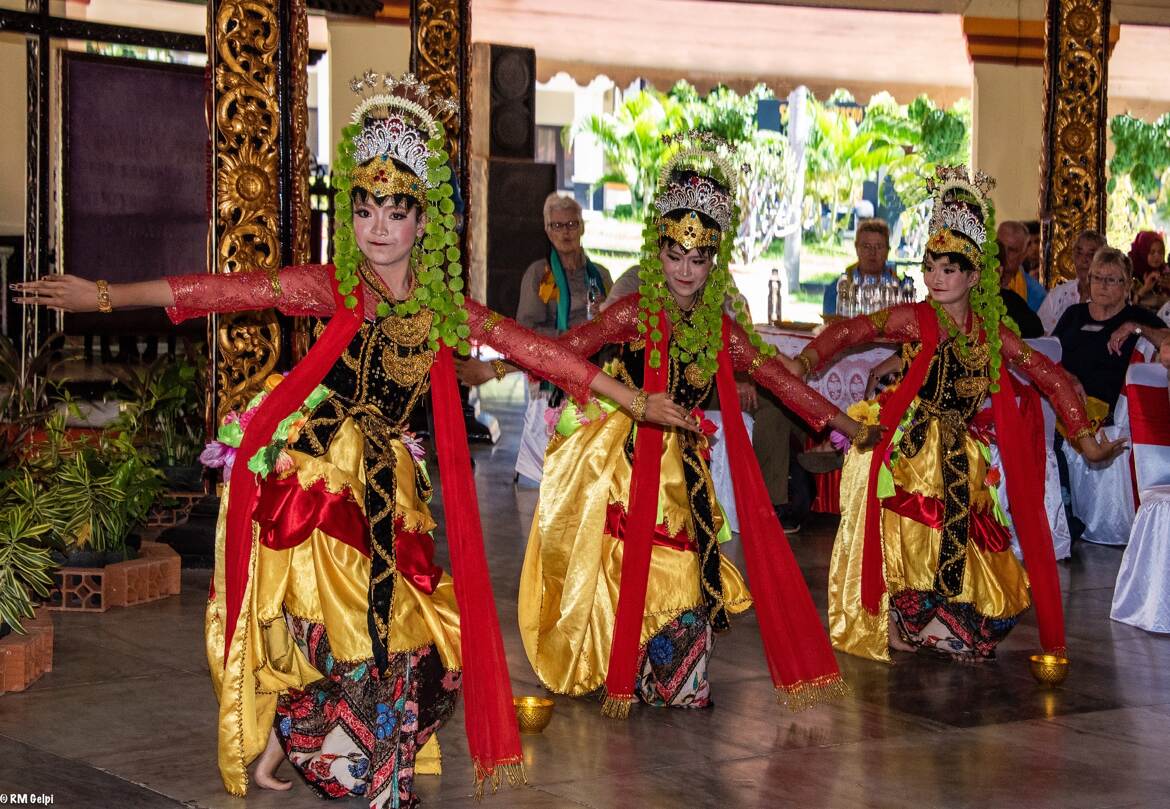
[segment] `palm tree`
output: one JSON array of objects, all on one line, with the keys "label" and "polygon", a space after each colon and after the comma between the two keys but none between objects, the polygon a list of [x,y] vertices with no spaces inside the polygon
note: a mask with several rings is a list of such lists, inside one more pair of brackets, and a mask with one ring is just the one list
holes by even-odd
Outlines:
[{"label": "palm tree", "polygon": [[574,142],[583,134],[593,136],[602,148],[608,171],[597,183],[615,182],[624,183],[630,190],[633,213],[639,218],[643,218],[653,197],[663,154],[667,148],[661,136],[685,131],[690,124],[684,105],[674,98],[650,89],[644,89],[627,96],[612,114],[592,115],[577,122],[570,132],[570,141]]}]

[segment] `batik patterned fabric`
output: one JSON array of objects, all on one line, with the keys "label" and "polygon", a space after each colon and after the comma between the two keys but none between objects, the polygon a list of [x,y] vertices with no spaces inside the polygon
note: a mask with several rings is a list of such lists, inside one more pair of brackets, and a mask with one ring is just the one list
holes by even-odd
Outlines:
[{"label": "batik patterned fabric", "polygon": [[704,708],[711,705],[708,665],[714,642],[714,633],[704,610],[698,609],[685,612],[666,626],[643,647],[635,691],[641,701],[655,707]]},{"label": "batik patterned fabric", "polygon": [[445,670],[434,646],[392,655],[385,673],[380,673],[372,658],[359,662],[343,662],[334,658],[324,626],[290,616],[287,623],[299,649],[325,677],[301,689],[286,690],[278,699],[276,730],[287,757],[314,791],[324,798],[364,796],[372,809],[417,807],[413,786],[416,755],[433,733],[451,717],[456,705],[461,677],[460,672]]},{"label": "batik patterned fabric", "polygon": [[905,589],[891,598],[890,619],[895,622],[900,635],[913,644],[946,654],[986,659],[994,657],[995,648],[1018,622],[1017,616],[999,619],[981,615],[972,604],[952,602],[934,592]]}]

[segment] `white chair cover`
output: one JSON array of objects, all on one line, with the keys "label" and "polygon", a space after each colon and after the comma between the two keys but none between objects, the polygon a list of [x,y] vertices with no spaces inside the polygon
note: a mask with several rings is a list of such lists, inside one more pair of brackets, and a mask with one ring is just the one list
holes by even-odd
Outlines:
[{"label": "white chair cover", "polygon": [[[1063,449],[1068,466],[1072,511],[1086,525],[1082,539],[1098,544],[1122,546],[1127,545],[1135,514],[1133,475],[1129,449],[1107,464],[1090,464],[1066,443]],[[1114,424],[1101,430],[1107,439],[1112,440],[1129,433],[1128,403],[1123,389],[1114,412]]]},{"label": "white chair cover", "polygon": [[[1152,417],[1144,426],[1135,421],[1134,463],[1141,489],[1140,496],[1141,504],[1133,523],[1129,544],[1124,553],[1115,588],[1111,613],[1112,619],[1154,632],[1170,632],[1170,419],[1162,412],[1149,412]],[[1139,397],[1148,404],[1142,409],[1152,411],[1161,404],[1170,412],[1170,403],[1166,369],[1158,364],[1133,365],[1127,374],[1127,397],[1134,400],[1133,408],[1136,415]]]},{"label": "white chair cover", "polygon": [[[721,413],[717,410],[709,410],[704,412],[705,417],[715,424],[718,429],[716,434],[710,462],[710,470],[714,485],[717,500],[722,507],[731,530],[737,533],[739,528],[737,510],[728,462],[726,442],[724,436]],[[743,412],[743,419],[750,441],[754,424],[752,416]]]},{"label": "white chair cover", "polygon": [[1170,484],[1147,488],[1142,494],[1142,503],[1133,524],[1130,542],[1122,558],[1112,603],[1111,618],[1152,632],[1170,633]]},{"label": "white chair cover", "polygon": [[541,481],[543,476],[543,462],[549,439],[545,418],[547,407],[547,395],[540,390],[538,383],[529,383],[524,423],[515,466],[516,473],[537,482]]}]

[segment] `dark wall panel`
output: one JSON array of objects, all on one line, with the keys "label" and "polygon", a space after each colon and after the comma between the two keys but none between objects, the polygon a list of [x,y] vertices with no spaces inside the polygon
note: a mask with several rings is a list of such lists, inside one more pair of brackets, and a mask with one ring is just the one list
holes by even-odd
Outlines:
[{"label": "dark wall panel", "polygon": [[528,265],[547,254],[550,247],[543,225],[543,204],[546,197],[555,190],[556,165],[493,160],[489,162],[487,284],[487,306],[510,317],[514,316],[518,305],[521,278]]},{"label": "dark wall panel", "polygon": [[[147,280],[169,275],[205,271],[208,228],[207,135],[203,70],[196,68],[68,53],[64,62],[63,95],[63,247],[61,259],[66,272],[86,278],[123,282]],[[153,333],[170,331],[169,321],[160,310],[118,312],[117,319],[89,313],[67,317],[66,330],[76,333]]]},{"label": "dark wall panel", "polygon": [[491,45],[491,119],[489,155],[494,158],[534,160],[536,151],[535,114],[535,53],[533,49]]}]

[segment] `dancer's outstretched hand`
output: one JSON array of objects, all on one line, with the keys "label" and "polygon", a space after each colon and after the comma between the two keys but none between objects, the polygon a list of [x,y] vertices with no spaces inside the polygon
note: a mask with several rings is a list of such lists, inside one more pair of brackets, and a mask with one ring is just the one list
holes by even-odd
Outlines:
[{"label": "dancer's outstretched hand", "polygon": [[494,369],[489,362],[475,358],[460,359],[456,357],[455,362],[456,374],[460,382],[465,386],[472,387],[486,383],[496,378]]},{"label": "dancer's outstretched hand", "polygon": [[30,305],[40,305],[67,312],[78,312],[97,311],[99,306],[98,289],[95,282],[71,275],[52,274],[30,282],[15,283],[10,286],[17,294],[14,298],[14,303]]}]

